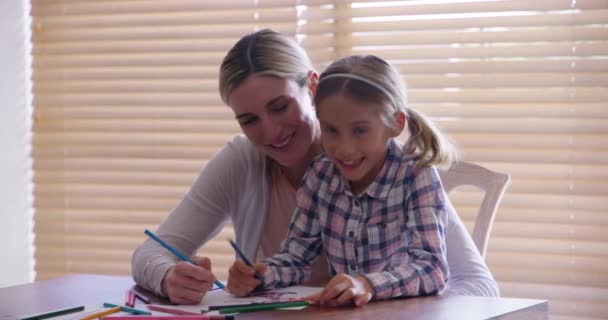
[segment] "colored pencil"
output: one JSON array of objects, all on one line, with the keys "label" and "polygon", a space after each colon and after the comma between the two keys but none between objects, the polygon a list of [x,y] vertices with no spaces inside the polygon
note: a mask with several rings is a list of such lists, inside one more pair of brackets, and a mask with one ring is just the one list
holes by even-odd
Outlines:
[{"label": "colored pencil", "polygon": [[[213,305],[208,307],[208,311],[212,311],[217,310],[229,308],[239,307],[248,306],[261,305],[279,303],[277,302],[257,302],[253,303],[234,304],[226,305]],[[289,301],[280,301],[282,302],[303,301],[305,300],[291,300]]]},{"label": "colored pencil", "polygon": [[163,307],[158,306],[154,305],[150,305],[146,307],[151,310],[156,311],[172,314],[177,315],[200,315],[200,313],[196,313],[188,311]]},{"label": "colored pencil", "polygon": [[[194,265],[196,265],[192,260],[183,254],[173,247],[166,243],[164,241],[159,238],[153,233],[147,229],[145,229],[144,233],[157,242],[183,261],[186,261]],[[220,281],[216,280],[215,285],[222,289],[225,289],[225,287]]]},{"label": "colored pencil", "polygon": [[94,313],[86,317],[79,319],[82,320],[91,320],[95,319],[108,315],[122,311],[120,307],[115,307],[113,308],[104,310],[104,311]]},{"label": "colored pencil", "polygon": [[162,316],[144,316],[131,315],[127,316],[112,316],[104,317],[103,320],[233,320],[236,318],[232,315],[184,315]]},{"label": "colored pencil", "polygon": [[131,291],[133,290],[128,290],[126,293],[125,305],[128,307],[135,307],[135,294]]},{"label": "colored pencil", "polygon": [[[236,252],[239,257],[249,266],[253,268],[254,268],[253,264],[250,261],[233,240],[229,240],[230,245],[231,245]],[[263,283],[264,282],[264,278],[256,271],[255,272],[255,278],[261,282]]]},{"label": "colored pencil", "polygon": [[309,301],[292,301],[290,302],[284,302],[272,303],[256,305],[237,307],[220,309],[219,312],[221,314],[227,314],[258,311],[278,309],[294,307],[307,306],[311,304]]},{"label": "colored pencil", "polygon": [[136,298],[147,304],[149,304],[153,301],[152,300],[146,293],[138,291],[138,289],[134,287],[129,290],[134,294]]},{"label": "colored pencil", "polygon": [[141,310],[129,307],[122,306],[109,303],[104,303],[103,306],[107,308],[109,308],[120,307],[121,311],[122,311],[137,315],[151,315],[152,313],[148,311]]},{"label": "colored pencil", "polygon": [[81,311],[84,311],[85,307],[83,306],[78,306],[80,307],[75,307],[57,310],[44,313],[24,318],[21,318],[21,320],[36,320],[45,319],[58,316],[64,315]]}]

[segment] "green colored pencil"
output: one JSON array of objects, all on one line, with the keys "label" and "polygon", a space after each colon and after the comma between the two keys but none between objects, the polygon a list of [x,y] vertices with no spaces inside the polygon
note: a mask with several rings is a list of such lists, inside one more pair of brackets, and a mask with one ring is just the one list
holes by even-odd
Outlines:
[{"label": "green colored pencil", "polygon": [[24,318],[21,318],[21,320],[36,320],[45,319],[49,318],[63,315],[77,312],[82,311],[84,311],[85,307],[86,306],[78,306],[80,307],[75,307],[53,311],[32,316]]},{"label": "green colored pencil", "polygon": [[219,312],[221,314],[227,314],[258,311],[287,308],[294,307],[307,306],[312,304],[308,301],[299,300],[301,301],[280,302],[274,303],[267,303],[255,305],[247,305],[239,307],[235,307],[220,309]]}]

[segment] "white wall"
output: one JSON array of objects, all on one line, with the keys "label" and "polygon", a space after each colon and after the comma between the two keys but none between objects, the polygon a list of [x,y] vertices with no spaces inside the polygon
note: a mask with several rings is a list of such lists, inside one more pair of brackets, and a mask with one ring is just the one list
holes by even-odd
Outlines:
[{"label": "white wall", "polygon": [[29,4],[29,0],[0,0],[0,258],[0,287],[25,283],[34,280],[33,238],[32,227],[33,206],[32,161],[30,156],[31,148],[31,68],[31,58]]}]

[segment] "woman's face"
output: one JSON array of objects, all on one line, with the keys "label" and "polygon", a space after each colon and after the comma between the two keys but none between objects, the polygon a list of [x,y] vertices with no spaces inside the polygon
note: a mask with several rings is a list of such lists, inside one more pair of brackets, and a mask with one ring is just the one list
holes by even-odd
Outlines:
[{"label": "woman's face", "polygon": [[[315,115],[311,100],[311,95],[316,87],[316,82],[312,81],[309,87],[301,87],[294,81],[272,76],[251,75],[229,95],[229,103],[244,134],[263,152],[283,166],[288,167],[300,165],[300,162],[305,160],[311,146],[318,138],[320,134],[318,122]],[[316,81],[316,74],[312,76]]]}]

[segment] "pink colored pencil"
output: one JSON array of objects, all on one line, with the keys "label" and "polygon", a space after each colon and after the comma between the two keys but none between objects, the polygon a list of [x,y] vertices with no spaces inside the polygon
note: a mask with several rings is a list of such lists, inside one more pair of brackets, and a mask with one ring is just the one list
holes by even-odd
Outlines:
[{"label": "pink colored pencil", "polygon": [[130,290],[128,290],[126,294],[126,298],[125,305],[129,307],[134,307],[135,305],[135,294]]},{"label": "pink colored pencil", "polygon": [[200,314],[198,315],[189,315],[185,316],[183,315],[161,316],[144,316],[140,315],[120,316],[115,316],[105,317],[101,320],[229,320],[234,319],[234,315],[204,315]]}]

